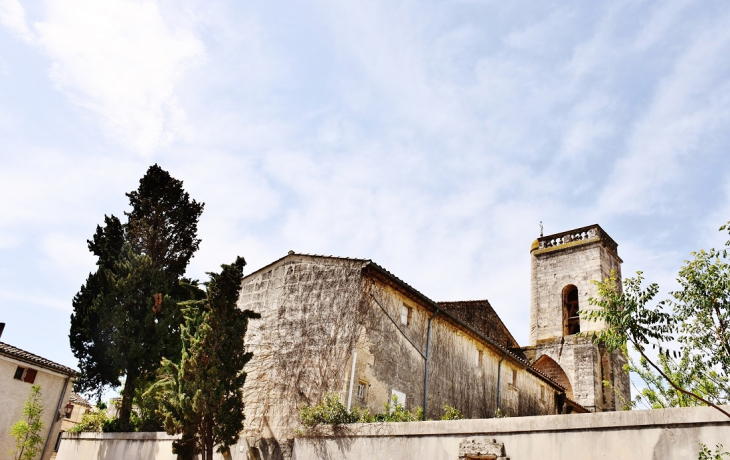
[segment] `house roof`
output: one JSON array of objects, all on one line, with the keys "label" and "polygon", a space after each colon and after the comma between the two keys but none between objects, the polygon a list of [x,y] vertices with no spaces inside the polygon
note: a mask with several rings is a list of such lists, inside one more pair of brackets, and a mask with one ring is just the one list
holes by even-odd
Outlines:
[{"label": "house roof", "polygon": [[[516,350],[510,350],[511,347],[502,344],[489,336],[489,330],[482,331],[477,327],[470,325],[467,319],[462,319],[452,312],[458,302],[443,302],[449,305],[445,309],[438,303],[432,300],[385,268],[369,259],[355,258],[302,253],[296,253],[290,250],[287,255],[251,273],[244,278],[252,276],[258,273],[269,269],[290,257],[299,257],[318,258],[353,262],[362,264],[362,270],[364,274],[377,277],[387,282],[408,296],[422,302],[438,312],[454,325],[466,331],[479,340],[495,348],[507,358],[528,370],[531,373],[538,376],[556,388],[565,391],[564,387],[539,370],[530,365]],[[466,301],[462,303],[478,302],[486,302],[496,318],[514,343],[517,343],[487,301]],[[448,307],[452,307],[450,312]]]},{"label": "house roof", "polygon": [[69,367],[59,364],[47,359],[26,351],[0,341],[0,354],[30,364],[67,375],[71,377],[78,375],[77,371]]},{"label": "house roof", "polygon": [[92,404],[88,402],[88,401],[78,394],[74,392],[72,392],[69,398],[69,402],[73,404],[87,407],[91,408]]}]

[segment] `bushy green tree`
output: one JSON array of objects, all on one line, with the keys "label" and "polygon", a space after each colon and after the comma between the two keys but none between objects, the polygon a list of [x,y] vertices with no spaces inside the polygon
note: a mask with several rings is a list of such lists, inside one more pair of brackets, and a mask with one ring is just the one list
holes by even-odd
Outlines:
[{"label": "bushy green tree", "polygon": [[104,428],[109,424],[111,420],[108,416],[106,411],[106,407],[97,406],[91,410],[84,413],[82,417],[81,421],[68,430],[70,433],[93,432],[99,433],[105,431]]},{"label": "bushy green tree", "polygon": [[[643,403],[652,408],[689,407],[704,405],[701,400],[676,390],[659,374],[655,372],[646,359],[640,358],[638,365],[630,358],[629,363],[629,369],[637,375],[645,384],[631,403],[631,407],[636,407]],[[711,370],[707,376],[695,373],[692,364],[686,356],[675,360],[663,353],[657,356],[657,364],[668,377],[680,387],[689,391],[717,404],[721,404],[725,402],[722,388],[727,387],[728,379]]]},{"label": "bushy green tree", "polygon": [[[678,275],[680,289],[670,293],[671,299],[653,303],[660,287],[654,282],[644,289],[642,273],[637,271],[637,277],[624,280],[623,286],[619,285],[615,272],[608,279],[597,283],[598,297],[589,299],[589,303],[600,308],[580,313],[586,319],[606,322],[606,330],[589,333],[596,342],[603,342],[611,352],[621,348],[628,357],[628,344],[641,356],[640,365],[632,367],[648,386],[640,396],[646,398],[653,407],[708,405],[730,418],[730,413],[720,406],[730,402],[730,315],[730,240],[724,248],[692,252],[692,259],[685,262]],[[718,459],[729,454],[718,445],[714,454],[702,444],[699,459]],[[653,358],[647,354],[649,345],[658,351],[658,358]],[[719,229],[730,231],[730,222]]]},{"label": "bushy green tree", "polygon": [[15,440],[15,445],[14,450],[10,452],[15,460],[33,460],[42,450],[44,439],[41,435],[43,424],[41,417],[43,410],[41,389],[40,385],[33,385],[28,398],[25,403],[23,411],[23,419],[15,423],[10,430],[10,434]]},{"label": "bushy green tree", "polygon": [[121,430],[129,430],[133,399],[139,396],[139,390],[153,380],[162,357],[178,359],[180,351],[180,326],[184,320],[178,302],[203,297],[195,282],[182,277],[189,260],[198,248],[197,223],[204,205],[191,199],[180,182],[157,165],[152,165],[141,180],[138,189],[127,194],[132,210],[125,213],[128,222],[122,223],[116,216],[105,216],[104,225],[98,226],[92,239],[88,241],[89,250],[97,257],[97,270],[89,276],[73,300],[73,313],[71,319],[70,341],[72,350],[79,361],[81,376],[76,385],[78,391],[100,395],[105,387],[120,385],[123,376],[124,385],[118,423]]},{"label": "bushy green tree", "polygon": [[246,378],[244,367],[253,355],[245,351],[244,338],[249,319],[261,316],[248,310],[240,310],[236,304],[239,296],[245,260],[239,256],[232,265],[223,265],[221,273],[209,273],[211,279],[207,284],[207,300],[188,302],[184,310],[185,322],[181,332],[182,340],[182,354],[179,363],[164,358],[162,378],[152,391],[160,389],[161,408],[166,431],[171,434],[182,434],[181,439],[173,444],[173,451],[182,457],[200,453],[202,460],[212,459],[215,446],[218,452],[227,452],[237,441],[244,422],[242,388]]}]

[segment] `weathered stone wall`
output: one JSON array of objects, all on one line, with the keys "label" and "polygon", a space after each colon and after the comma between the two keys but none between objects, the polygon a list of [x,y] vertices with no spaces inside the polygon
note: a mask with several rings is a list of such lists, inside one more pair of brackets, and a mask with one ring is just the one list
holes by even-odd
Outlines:
[{"label": "weathered stone wall", "polygon": [[[482,418],[493,417],[497,408],[497,377],[499,368],[502,374],[501,385],[502,412],[514,416],[556,413],[555,389],[541,378],[529,372],[513,358],[505,359],[499,364],[504,354],[481,339],[460,328],[442,313],[432,319],[429,371],[428,403],[427,417],[437,419],[442,415],[447,404],[460,410],[469,418]],[[366,398],[359,399],[354,391],[353,403],[374,412],[381,412],[394,390],[405,394],[407,410],[423,407],[424,373],[425,360],[418,351],[425,354],[429,318],[433,315],[434,310],[417,299],[374,279],[367,284],[367,297],[374,296],[364,320],[361,340],[358,344],[355,383],[367,384]],[[401,325],[400,316],[402,306],[412,309],[409,324]]]},{"label": "weathered stone wall", "polygon": [[[531,252],[532,261],[530,346],[523,349],[532,363],[544,355],[550,356],[562,369],[570,381],[572,389],[572,399],[592,411],[621,410],[630,398],[629,374],[622,368],[626,361],[619,351],[609,355],[605,349],[594,346],[588,338],[572,335],[563,336],[563,302],[564,288],[573,284],[578,290],[579,309],[583,311],[595,308],[589,305],[588,299],[596,295],[597,287],[593,284],[594,280],[602,281],[610,276],[611,271],[615,271],[620,282],[620,269],[621,261],[616,252],[616,244],[597,225],[591,228],[579,229],[583,239],[577,238],[570,232],[540,239],[540,246],[534,247]],[[580,318],[580,332],[602,330],[605,324]],[[602,385],[604,380],[610,382],[609,386]]]},{"label": "weathered stone wall", "polygon": [[316,258],[292,255],[283,259],[267,268],[244,278],[239,303],[239,308],[252,310],[261,314],[261,319],[250,321],[245,343],[248,351],[253,352],[253,359],[246,365],[247,379],[244,386],[245,420],[244,434],[265,458],[288,458],[294,431],[298,426],[298,409],[303,403],[313,404],[319,402],[326,392],[341,392],[347,383],[348,365],[354,345],[357,340],[362,313],[361,290],[362,283],[361,262],[346,259]]},{"label": "weathered stone wall", "polygon": [[[245,278],[238,307],[259,312],[263,318],[250,322],[245,344],[254,356],[245,369],[248,375],[244,390],[246,421],[244,435],[264,458],[288,458],[294,432],[299,426],[298,409],[303,403],[316,404],[328,392],[338,393],[344,403],[348,400],[353,357],[356,359],[352,403],[375,413],[381,413],[395,390],[405,395],[405,407],[410,410],[423,405],[424,369],[428,319],[435,309],[409,290],[376,276],[362,274],[365,261],[298,255],[291,255]],[[501,390],[502,412],[512,416],[556,413],[556,389],[516,360],[441,314],[432,321],[429,380],[428,417],[439,419],[446,403],[455,407],[471,418],[493,417],[497,408],[497,368],[502,369]],[[411,308],[408,325],[401,325],[402,307]],[[365,391],[358,394],[360,383]]]},{"label": "weathered stone wall", "polygon": [[[588,298],[596,296],[596,287],[591,280],[604,280],[610,272],[610,259],[600,241],[589,243],[563,249],[559,247],[546,250],[537,250],[532,253],[531,314],[530,345],[534,345],[542,340],[563,336],[563,289],[569,285],[576,285],[579,293],[579,305],[581,310],[590,309]],[[580,319],[580,331],[600,330],[605,326],[600,323]]]},{"label": "weathered stone wall", "polygon": [[513,460],[585,460],[608,459],[641,460],[697,460],[701,442],[712,448],[722,442],[728,451],[729,419],[714,409],[705,407],[687,408],[495,419],[381,424],[376,426],[360,425],[349,429],[346,436],[328,435],[297,438],[294,445],[294,460],[338,459],[349,460],[380,458],[411,460],[458,460],[467,447],[479,444],[500,448],[492,451]]}]

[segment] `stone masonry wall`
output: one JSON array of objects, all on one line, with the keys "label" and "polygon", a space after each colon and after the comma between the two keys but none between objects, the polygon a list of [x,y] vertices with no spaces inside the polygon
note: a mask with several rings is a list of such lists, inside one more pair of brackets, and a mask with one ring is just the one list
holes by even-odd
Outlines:
[{"label": "stone masonry wall", "polygon": [[246,365],[247,378],[243,389],[246,420],[243,433],[264,458],[290,458],[291,439],[298,424],[298,409],[303,403],[317,404],[326,392],[341,392],[348,380],[348,362],[357,339],[362,310],[361,295],[361,262],[344,259],[289,256],[269,268],[244,278],[239,304],[239,308],[252,310],[261,314],[261,319],[251,320],[245,342],[248,351],[253,352],[253,359]]},{"label": "stone masonry wall", "polygon": [[[434,311],[423,300],[383,279],[362,273],[364,261],[299,255],[291,255],[270,266],[244,278],[239,307],[259,312],[263,318],[250,321],[245,345],[254,355],[246,368],[247,376],[244,392],[246,420],[243,434],[261,458],[289,458],[295,430],[301,426],[297,413],[301,405],[319,403],[325,393],[337,393],[346,404],[349,394],[352,363],[356,359],[352,403],[375,413],[381,413],[394,391],[405,394],[405,407],[411,411],[423,404],[424,360],[418,351],[425,354],[428,318]],[[557,413],[555,388],[509,357],[499,364],[504,354],[441,314],[432,321],[429,380],[428,417],[438,419],[442,414],[445,403],[455,407],[471,418],[493,417],[497,407],[497,368],[502,369],[501,388],[502,411],[512,416]],[[401,311],[404,306],[412,309],[408,325],[401,325]]]},{"label": "stone masonry wall", "polygon": [[[499,365],[503,354],[476,337],[459,328],[446,317],[437,315],[432,322],[429,374],[428,418],[439,419],[446,404],[456,407],[468,418],[492,418],[497,408],[497,373],[502,370],[501,387],[502,412],[515,416],[556,413],[555,390],[540,378],[530,373],[512,359],[506,359]],[[367,400],[352,399],[356,404],[375,412],[382,411],[393,390],[406,394],[406,408],[410,410],[423,406],[424,359],[396,328],[376,303],[372,302],[369,316],[365,317],[363,340],[359,343],[355,382],[362,382],[368,385]],[[393,288],[375,281],[369,285],[369,289],[414,345],[425,354],[428,319],[434,311]],[[411,320],[408,325],[400,325],[400,310],[403,305],[412,308]]]}]

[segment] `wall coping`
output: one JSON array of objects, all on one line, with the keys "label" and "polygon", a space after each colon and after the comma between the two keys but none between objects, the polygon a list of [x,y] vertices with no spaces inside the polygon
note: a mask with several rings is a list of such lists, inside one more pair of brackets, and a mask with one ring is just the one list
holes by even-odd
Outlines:
[{"label": "wall coping", "polygon": [[62,439],[68,439],[88,441],[147,441],[151,440],[162,441],[176,440],[180,438],[180,435],[169,435],[164,432],[128,432],[106,433],[87,432],[75,433],[64,432]]},{"label": "wall coping", "polygon": [[[685,408],[654,409],[580,414],[518,417],[510,418],[415,422],[359,424],[343,425],[336,427],[321,427],[311,434],[305,434],[300,438],[367,437],[385,436],[396,437],[469,435],[473,434],[490,435],[531,432],[584,431],[627,429],[647,429],[671,426],[704,425],[713,424],[730,426],[730,419],[712,407],[689,407]],[[721,406],[726,410],[730,410],[729,406]]]}]

